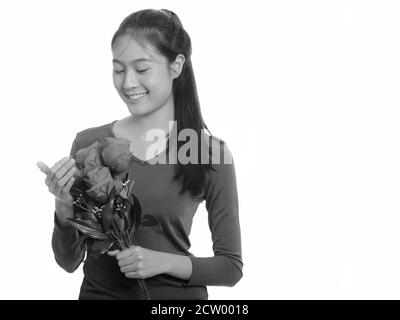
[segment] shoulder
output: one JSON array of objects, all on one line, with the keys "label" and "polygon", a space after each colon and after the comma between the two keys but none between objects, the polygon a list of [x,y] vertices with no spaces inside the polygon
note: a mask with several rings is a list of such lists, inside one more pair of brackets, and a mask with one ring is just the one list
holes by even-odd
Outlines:
[{"label": "shoulder", "polygon": [[226,141],[216,136],[207,134],[203,130],[202,135],[202,152],[208,153],[208,158],[210,166],[210,170],[206,170],[206,194],[210,195],[210,193],[216,191],[215,186],[218,186],[222,188],[229,188],[236,184],[236,177],[232,153]]},{"label": "shoulder", "polygon": [[104,124],[87,128],[77,132],[75,139],[75,143],[81,148],[87,147],[88,146],[104,137],[113,135],[112,134],[112,128],[113,124],[118,120],[114,120],[114,121]]},{"label": "shoulder", "polygon": [[214,135],[210,135],[203,130],[202,133],[201,143],[202,145],[202,152],[208,152],[210,159],[211,165],[228,164],[233,164],[233,158],[232,153],[228,146],[226,141]]},{"label": "shoulder", "polygon": [[[225,140],[215,136],[204,133],[202,140],[206,141],[202,145],[202,149],[210,152],[210,158],[211,170],[206,170],[206,181],[204,193],[204,197],[207,202],[207,207],[212,203],[220,202],[223,204],[235,200],[237,196],[237,188],[235,167],[234,165],[232,153]],[[218,200],[215,202],[211,199]]]}]

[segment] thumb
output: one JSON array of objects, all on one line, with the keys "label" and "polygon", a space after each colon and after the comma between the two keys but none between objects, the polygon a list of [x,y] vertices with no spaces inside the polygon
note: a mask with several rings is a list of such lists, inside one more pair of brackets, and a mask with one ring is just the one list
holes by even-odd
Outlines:
[{"label": "thumb", "polygon": [[112,250],[114,251],[109,251],[106,253],[110,256],[115,256],[121,251],[117,250]]},{"label": "thumb", "polygon": [[39,160],[36,164],[39,169],[44,173],[47,174],[50,170],[50,168],[44,163],[40,161]]}]

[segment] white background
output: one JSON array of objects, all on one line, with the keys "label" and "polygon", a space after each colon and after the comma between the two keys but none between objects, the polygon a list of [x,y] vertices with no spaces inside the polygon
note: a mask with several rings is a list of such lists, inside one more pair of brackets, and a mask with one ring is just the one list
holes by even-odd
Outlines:
[{"label": "white background", "polygon": [[[51,248],[54,200],[44,183],[44,176],[35,165],[40,160],[50,165],[67,154],[77,131],[125,117],[129,112],[112,86],[111,38],[123,18],[134,11],[147,8],[167,8],[177,13],[193,41],[193,64],[204,118],[212,133],[226,141],[234,157],[238,184],[244,268],[242,280],[234,287],[208,287],[210,299],[400,299],[399,221],[400,159],[399,145],[400,129],[399,93],[400,77],[400,7],[397,1],[101,1],[13,1],[1,1],[0,16],[1,153],[1,228],[0,299],[77,299],[83,274],[81,267],[73,274],[66,273],[55,262]],[[191,252],[198,256],[213,255],[204,202],[196,214],[191,235]]]}]

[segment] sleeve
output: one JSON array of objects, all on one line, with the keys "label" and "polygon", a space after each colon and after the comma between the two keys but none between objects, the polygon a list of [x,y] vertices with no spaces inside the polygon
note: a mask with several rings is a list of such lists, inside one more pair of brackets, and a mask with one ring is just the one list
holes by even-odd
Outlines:
[{"label": "sleeve", "polygon": [[205,194],[206,208],[208,212],[208,220],[209,226],[212,236],[214,257],[197,257],[190,255],[189,257],[192,263],[192,274],[190,280],[183,280],[183,286],[234,286],[243,276],[242,270],[243,264],[242,259],[241,240],[238,205],[238,197],[235,170],[232,155],[224,142],[223,154],[225,159],[231,159],[230,163],[221,162],[220,164],[212,164],[216,170],[207,174]]},{"label": "sleeve", "polygon": [[[71,273],[75,271],[79,266],[83,260],[85,255],[84,252],[79,255],[75,255],[73,250],[71,248],[72,243],[77,239],[79,235],[77,230],[71,226],[67,225],[68,226],[61,225],[58,219],[55,210],[54,213],[54,227],[52,235],[52,247],[55,259],[58,265],[68,272]],[[70,153],[70,157],[74,157],[76,152],[78,149],[78,134],[74,139]]]}]

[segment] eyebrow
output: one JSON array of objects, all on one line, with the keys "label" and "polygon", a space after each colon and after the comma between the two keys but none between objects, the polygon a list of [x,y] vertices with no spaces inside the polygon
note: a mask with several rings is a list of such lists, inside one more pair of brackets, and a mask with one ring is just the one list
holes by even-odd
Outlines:
[{"label": "eyebrow", "polygon": [[[152,61],[151,59],[143,58],[137,58],[139,59],[132,60],[131,63],[134,62],[139,62],[146,61],[150,62]],[[112,62],[114,62],[122,64],[124,63],[116,59],[113,59]]]}]

